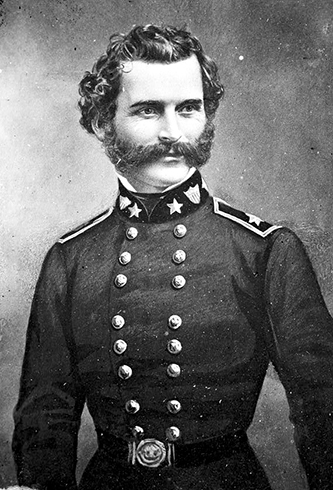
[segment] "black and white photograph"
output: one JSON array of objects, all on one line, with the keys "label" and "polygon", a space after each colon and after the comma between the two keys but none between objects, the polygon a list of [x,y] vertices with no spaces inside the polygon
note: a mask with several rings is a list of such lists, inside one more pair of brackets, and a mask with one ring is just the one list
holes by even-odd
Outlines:
[{"label": "black and white photograph", "polygon": [[332,88],[333,6],[331,0],[174,0],[167,2],[160,0],[1,0],[0,5],[0,129],[1,147],[0,186],[1,220],[0,273],[1,288],[0,331],[0,488],[8,490],[333,490],[333,112]]}]

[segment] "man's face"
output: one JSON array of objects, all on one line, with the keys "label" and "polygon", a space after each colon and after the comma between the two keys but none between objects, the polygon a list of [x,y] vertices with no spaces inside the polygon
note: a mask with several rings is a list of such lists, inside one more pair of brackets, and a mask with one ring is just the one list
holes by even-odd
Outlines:
[{"label": "man's face", "polygon": [[[195,161],[189,161],[188,155],[192,152],[186,152],[187,147],[191,148],[196,145],[206,126],[206,117],[204,109],[202,80],[200,66],[195,55],[187,59],[168,64],[164,63],[149,63],[141,61],[125,62],[120,92],[118,97],[116,114],[112,126],[116,136],[109,142],[109,146],[118,146],[120,150],[116,156],[123,157],[124,162],[114,162],[119,170],[128,178],[137,184],[144,183],[157,189],[161,189],[178,182],[187,174],[189,166],[196,165]],[[131,156],[140,160],[138,166],[132,161],[126,160],[126,154],[131,148]],[[211,131],[209,141],[209,146],[212,140]],[[108,143],[104,141],[108,151]]]}]

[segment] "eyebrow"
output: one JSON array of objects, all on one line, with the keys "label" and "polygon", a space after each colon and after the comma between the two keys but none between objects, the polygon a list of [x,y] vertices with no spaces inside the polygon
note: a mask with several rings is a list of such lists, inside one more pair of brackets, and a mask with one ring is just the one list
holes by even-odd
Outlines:
[{"label": "eyebrow", "polygon": [[[136,102],[130,106],[130,109],[134,109],[138,107],[142,107],[143,106],[156,108],[161,109],[163,109],[165,104],[161,101],[157,100],[141,100],[137,102]],[[203,99],[187,99],[181,102],[182,103],[177,104],[176,109],[183,106],[190,105],[194,105],[200,107],[202,107],[203,103]]]}]

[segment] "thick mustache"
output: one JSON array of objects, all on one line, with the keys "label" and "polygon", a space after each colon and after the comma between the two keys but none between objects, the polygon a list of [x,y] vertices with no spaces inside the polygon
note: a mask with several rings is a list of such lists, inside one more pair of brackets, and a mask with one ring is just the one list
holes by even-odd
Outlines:
[{"label": "thick mustache", "polygon": [[147,146],[146,149],[147,154],[152,155],[156,157],[160,157],[167,156],[171,154],[175,156],[185,156],[188,154],[189,150],[193,150],[193,145],[187,143],[179,142],[169,143],[159,143],[152,145]]},{"label": "thick mustache", "polygon": [[164,141],[149,145],[139,145],[123,139],[117,135],[117,133],[113,127],[105,133],[104,146],[107,154],[118,170],[124,172],[134,168],[138,168],[143,165],[152,163],[157,160],[166,156],[183,157],[189,165],[200,167],[206,163],[209,158],[214,136],[214,125],[212,121],[208,121],[203,131],[193,143],[185,142]]}]

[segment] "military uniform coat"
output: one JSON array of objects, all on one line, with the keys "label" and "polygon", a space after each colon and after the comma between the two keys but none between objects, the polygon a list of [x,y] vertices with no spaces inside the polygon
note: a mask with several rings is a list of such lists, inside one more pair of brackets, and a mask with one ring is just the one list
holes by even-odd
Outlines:
[{"label": "military uniform coat", "polygon": [[[290,417],[295,429],[295,442],[312,490],[332,488],[333,469],[333,323],[325,305],[304,247],[294,233],[287,229],[269,225],[255,216],[235,210],[222,200],[210,196],[197,170],[184,182],[168,191],[149,215],[139,198],[121,184],[115,208],[64,237],[51,248],[44,262],[33,301],[28,329],[19,400],[15,410],[15,428],[13,447],[20,485],[39,484],[39,488],[76,489],[77,438],[82,410],[86,402],[94,422],[99,441],[108,436],[131,443],[134,428],[142,428],[145,437],[167,442],[170,430],[178,429],[177,447],[245,431],[251,423],[268,364],[272,361],[285,388],[290,407]],[[182,482],[172,487],[172,480],[179,478],[169,467],[159,469],[130,466],[126,461],[117,463],[111,447],[109,457],[98,453],[86,471],[85,479],[94,474],[92,488],[133,488],[122,482],[127,474],[152,478],[148,488],[155,488],[153,481],[161,488],[206,488],[188,483],[198,468],[182,471]],[[207,488],[269,488],[263,472],[251,459],[249,448],[218,470],[215,462],[209,472],[215,479]],[[254,471],[258,480],[248,486]]]}]

